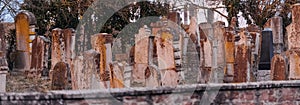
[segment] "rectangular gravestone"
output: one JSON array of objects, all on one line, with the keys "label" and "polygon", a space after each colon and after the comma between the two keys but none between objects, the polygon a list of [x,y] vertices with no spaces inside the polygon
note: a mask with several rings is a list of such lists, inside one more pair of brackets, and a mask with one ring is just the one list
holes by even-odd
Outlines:
[{"label": "rectangular gravestone", "polygon": [[210,39],[207,38],[209,37],[213,37],[213,29],[212,31],[213,26],[211,24],[207,23],[202,23],[201,22],[200,27],[203,31],[203,33],[200,33],[201,37],[201,50],[200,50],[202,55],[200,59],[201,61],[200,68],[201,66],[199,73],[199,83],[201,79],[201,83],[208,83],[211,74],[212,68],[212,43]]},{"label": "rectangular gravestone", "polygon": [[105,84],[102,84],[100,80],[100,58],[100,53],[94,50],[88,50],[83,53],[83,56],[77,56],[74,60],[71,67],[72,87],[73,90],[92,89],[104,89],[108,86],[105,86]]},{"label": "rectangular gravestone", "polygon": [[75,45],[74,46],[75,33],[74,35],[75,30],[71,28],[67,29],[64,29],[63,32],[64,48],[65,58],[65,62],[67,62],[70,66],[72,59],[72,57],[74,53],[74,49]]},{"label": "rectangular gravestone", "polygon": [[263,30],[262,33],[262,42],[261,46],[262,46],[260,57],[259,70],[270,70],[271,62],[271,60],[273,56],[273,38],[272,31],[270,30]]},{"label": "rectangular gravestone", "polygon": [[237,42],[236,43],[236,51],[234,71],[234,77],[233,81],[237,83],[250,81],[249,80],[249,74],[248,74],[250,66],[250,55],[251,53],[247,44],[248,39],[245,31],[244,30],[240,32],[240,37],[241,39]]},{"label": "rectangular gravestone", "polygon": [[296,80],[296,79],[299,80],[300,78],[300,50],[297,50],[293,49],[295,50],[290,50],[288,51],[289,65],[289,79]]},{"label": "rectangular gravestone", "polygon": [[132,73],[133,78],[132,82],[134,86],[139,86],[137,87],[145,86],[145,71],[147,67],[149,62],[148,58],[149,54],[148,56],[149,48],[148,50],[149,44],[148,46],[149,42],[150,30],[146,26],[144,27],[139,29],[139,33],[135,35],[135,43],[134,50],[135,48],[134,55],[134,67]]},{"label": "rectangular gravestone", "polygon": [[300,4],[298,3],[292,6],[292,23],[286,28],[287,32],[288,40],[288,55],[287,53],[289,60],[289,79],[300,79],[300,33],[299,35],[300,24],[299,26],[300,20],[299,18],[300,12],[299,13],[300,8]]},{"label": "rectangular gravestone", "polygon": [[233,81],[234,71],[235,54],[235,34],[234,36],[233,32],[228,32],[228,31],[224,34],[225,36],[224,35],[225,39],[225,53],[226,63],[225,76],[226,82],[231,82]]},{"label": "rectangular gravestone", "polygon": [[271,62],[271,79],[274,80],[287,80],[288,75],[286,59],[285,53],[281,54],[283,50],[283,22],[281,17],[279,16],[275,16],[270,19],[271,29],[272,27],[273,41],[274,55]]},{"label": "rectangular gravestone", "polygon": [[168,31],[161,31],[155,39],[158,59],[158,68],[161,72],[162,77],[161,82],[162,82],[162,86],[174,86],[178,85],[179,80],[176,68],[174,57],[173,39],[173,35]]},{"label": "rectangular gravestone", "polygon": [[52,46],[51,53],[51,69],[49,73],[50,75],[50,79],[52,79],[52,73],[55,65],[59,62],[63,62],[64,61],[64,57],[63,59],[64,53],[62,52],[64,52],[62,47],[64,47],[63,44],[62,40],[61,42],[62,38],[62,30],[58,28],[54,28],[56,29],[53,29],[51,33],[52,35],[52,41],[51,45],[52,43],[51,48]]},{"label": "rectangular gravestone", "polygon": [[213,71],[212,70],[213,74],[212,76],[214,79],[215,80],[211,82],[216,83],[222,83],[223,81],[224,73],[226,65],[225,50],[225,40],[224,36],[225,30],[225,23],[220,21],[218,21],[213,24],[214,29],[214,39],[216,43],[217,41],[217,47],[215,47],[214,42],[213,40],[213,56],[216,56],[216,59],[214,59],[212,67]]},{"label": "rectangular gravestone", "polygon": [[96,51],[100,53],[100,72],[99,72],[101,84],[102,84],[106,87],[104,88],[108,88],[110,79],[109,78],[110,66],[109,66],[112,62],[112,35],[110,34],[101,33],[92,36],[91,39],[92,48]]},{"label": "rectangular gravestone", "polygon": [[124,85],[124,68],[125,66],[121,63],[113,63],[111,64],[110,65],[110,88],[122,88],[126,87]]},{"label": "rectangular gravestone", "polygon": [[48,74],[43,73],[44,70],[44,73],[46,69],[48,69],[48,54],[49,50],[50,40],[43,36],[38,36],[33,40],[32,44],[33,43],[32,49],[31,64],[30,71],[27,72],[30,74],[26,75],[30,77],[35,77],[37,78],[43,76],[43,75],[45,76]]}]

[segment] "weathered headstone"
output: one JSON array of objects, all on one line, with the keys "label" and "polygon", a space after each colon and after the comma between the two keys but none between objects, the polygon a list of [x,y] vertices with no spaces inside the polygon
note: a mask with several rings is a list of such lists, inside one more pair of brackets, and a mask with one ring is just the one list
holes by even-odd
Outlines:
[{"label": "weathered headstone", "polygon": [[64,50],[66,62],[70,65],[72,61],[74,53],[74,49],[75,45],[74,46],[75,42],[75,33],[74,35],[75,30],[71,28],[67,28],[69,29],[64,29],[63,32],[63,38],[65,42],[64,43],[65,47],[64,47],[65,49]]},{"label": "weathered headstone", "polygon": [[91,38],[92,48],[96,51],[100,53],[100,72],[99,72],[101,84],[105,86],[105,88],[108,88],[109,76],[110,68],[109,64],[112,63],[112,49],[111,51],[112,45],[112,35],[110,34],[101,33],[99,34],[93,35]]},{"label": "weathered headstone", "polygon": [[73,90],[90,89],[104,89],[107,87],[100,83],[100,53],[94,50],[87,50],[89,51],[85,51],[82,56],[78,56],[74,59],[71,67],[72,87]]},{"label": "weathered headstone", "polygon": [[124,85],[127,87],[131,87],[132,72],[133,67],[131,66],[132,65],[126,64],[124,68]]},{"label": "weathered headstone", "polygon": [[213,77],[213,81],[211,80],[213,82],[216,83],[222,83],[223,81],[225,68],[226,68],[225,50],[225,40],[224,36],[225,30],[225,23],[220,21],[213,23],[213,25],[214,37],[212,47],[213,45],[213,51],[212,60],[213,58],[212,67],[212,75],[211,79],[212,79]]},{"label": "weathered headstone", "polygon": [[300,66],[299,68],[300,61],[299,57],[300,43],[300,36],[299,32],[300,28],[300,21],[299,17],[300,13],[300,3],[299,3],[292,5],[292,22],[287,28],[286,26],[288,41],[288,46],[289,70],[289,79],[300,79]]},{"label": "weathered headstone", "polygon": [[58,62],[54,67],[52,75],[53,78],[51,80],[51,89],[54,90],[64,90],[68,88],[68,80],[67,76],[68,66],[66,63],[62,62]]},{"label": "weathered headstone", "polygon": [[58,28],[54,28],[56,29],[53,29],[51,33],[52,35],[52,40],[51,45],[52,43],[51,48],[52,46],[51,51],[52,49],[51,54],[51,68],[49,73],[50,75],[50,79],[52,79],[52,75],[53,77],[52,73],[55,65],[59,62],[63,62],[65,61],[63,57],[64,57],[64,49],[62,34],[62,30]]},{"label": "weathered headstone", "polygon": [[110,64],[110,88],[124,88],[124,65],[120,63],[114,63]]},{"label": "weathered headstone", "polygon": [[142,27],[144,28],[139,29],[139,33],[135,35],[135,43],[134,50],[135,48],[134,55],[134,67],[132,73],[133,78],[132,83],[136,85],[134,86],[145,86],[145,70],[146,70],[149,63],[148,56],[149,48],[149,41],[150,31],[147,26]]},{"label": "weathered headstone", "polygon": [[259,68],[260,57],[261,49],[261,41],[262,37],[261,33],[262,33],[260,28],[257,25],[252,24],[248,25],[248,27],[246,27],[246,29],[249,33],[248,39],[249,47],[251,53],[250,60],[250,72],[247,73],[250,73],[250,77],[251,81],[257,81],[257,77]]},{"label": "weathered headstone", "polygon": [[274,80],[284,80],[288,79],[287,76],[288,72],[287,71],[286,58],[285,60],[284,54],[281,54],[283,50],[283,22],[281,17],[280,16],[276,16],[272,18],[271,17],[270,21],[273,37],[273,41],[274,55],[271,62],[271,79]]},{"label": "weathered headstone", "polygon": [[48,65],[48,59],[47,52],[48,54],[50,40],[46,38],[43,36],[38,36],[34,39],[32,48],[31,65],[30,70],[27,75],[28,77],[32,77],[37,78],[42,76],[42,71],[46,69],[47,69]]},{"label": "weathered headstone", "polygon": [[201,59],[204,59],[201,65],[201,74],[203,76],[204,82],[208,82],[210,79],[210,82],[222,82],[224,81],[220,79],[223,79],[226,62],[225,53],[225,40],[224,36],[225,32],[224,23],[220,22],[215,22],[214,24],[204,23],[200,24],[200,26],[203,31],[205,38],[201,39],[204,40],[201,42],[202,50],[204,58]]},{"label": "weathered headstone", "polygon": [[225,36],[225,51],[226,57],[225,55],[226,59],[226,67],[225,72],[226,80],[224,81],[228,82],[232,82],[233,81],[234,71],[235,54],[235,41],[234,43],[235,36],[233,32],[226,32],[224,38]]},{"label": "weathered headstone", "polygon": [[23,11],[18,14],[17,15],[15,19],[16,35],[16,40],[17,52],[15,64],[15,69],[22,70],[29,70],[30,68],[30,54],[31,50],[30,45],[31,39],[33,40],[34,38],[30,38],[31,36],[29,35],[35,35],[35,30],[34,28],[36,24],[36,20],[34,15],[33,14],[33,13],[27,11]]},{"label": "weathered headstone", "polygon": [[245,30],[242,30],[240,33],[240,37],[241,39],[237,42],[236,43],[236,50],[235,63],[236,65],[234,67],[234,82],[250,82],[250,77],[249,73],[250,65],[250,59],[251,53],[249,49],[248,43],[248,39],[247,34]]},{"label": "weathered headstone", "polygon": [[201,51],[202,55],[200,59],[201,61],[199,75],[200,76],[198,80],[202,83],[207,83],[209,80],[211,74],[212,68],[212,49],[211,40],[208,39],[209,36],[210,38],[213,34],[213,30],[212,32],[213,26],[211,24],[205,23],[201,23],[200,26],[203,31],[203,33],[201,33],[201,45],[202,47],[200,51]]},{"label": "weathered headstone", "polygon": [[[178,85],[179,79],[176,68],[174,57],[173,39],[173,35],[171,31],[164,25],[158,32],[157,36],[155,37],[156,47],[158,59],[158,68],[161,72],[161,78],[162,76],[161,83],[162,81],[162,86],[174,86]],[[163,23],[167,24],[168,21],[162,19]]]},{"label": "weathered headstone", "polygon": [[[57,62],[63,62],[67,63],[68,67],[70,67],[73,56],[74,44],[74,39],[75,37],[73,33],[75,31],[72,29],[65,29],[63,30],[59,28],[56,28],[52,30],[52,41],[51,61],[52,67],[51,65],[50,75],[52,71],[52,70]],[[51,76],[50,79],[52,78]]]},{"label": "weathered headstone", "polygon": [[289,79],[295,80],[296,79],[300,79],[300,50],[289,50],[288,55],[290,65],[289,66],[289,70],[290,68],[289,73]]},{"label": "weathered headstone", "polygon": [[279,54],[275,54],[272,59],[271,66],[271,79],[274,80],[287,80],[287,74],[288,72],[287,73],[286,59],[282,56],[284,55]]}]

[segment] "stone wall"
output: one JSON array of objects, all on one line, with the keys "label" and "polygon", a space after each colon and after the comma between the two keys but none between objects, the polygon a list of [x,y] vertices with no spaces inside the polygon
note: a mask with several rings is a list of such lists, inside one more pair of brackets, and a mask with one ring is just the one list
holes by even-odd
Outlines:
[{"label": "stone wall", "polygon": [[300,81],[269,81],[267,82],[250,83],[232,84],[213,84],[209,85],[205,84],[200,84],[185,86],[177,86],[177,88],[169,88],[165,87],[152,89],[146,88],[124,89],[96,90],[67,91],[53,91],[45,93],[0,93],[0,104],[6,105],[9,104],[15,105],[26,104],[52,104],[58,105],[63,104],[74,105],[103,104],[107,105],[108,104],[142,105],[155,104],[178,104],[187,105],[200,104],[202,98],[207,95],[204,89],[212,89],[216,88],[221,87],[218,93],[214,99],[212,104],[233,105],[273,105],[277,104],[284,105],[300,105]]}]

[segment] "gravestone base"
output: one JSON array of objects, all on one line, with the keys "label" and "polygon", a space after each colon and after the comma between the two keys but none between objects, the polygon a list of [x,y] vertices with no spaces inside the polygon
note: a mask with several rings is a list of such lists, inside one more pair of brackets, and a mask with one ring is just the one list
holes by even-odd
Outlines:
[{"label": "gravestone base", "polygon": [[29,54],[30,56],[29,52],[19,51],[17,51],[15,55],[16,55],[15,58],[14,70],[17,71],[23,71],[23,72],[30,69],[30,58]]},{"label": "gravestone base", "polygon": [[8,72],[6,70],[2,70],[1,72],[0,70],[0,94],[2,92],[6,92],[6,76]]}]

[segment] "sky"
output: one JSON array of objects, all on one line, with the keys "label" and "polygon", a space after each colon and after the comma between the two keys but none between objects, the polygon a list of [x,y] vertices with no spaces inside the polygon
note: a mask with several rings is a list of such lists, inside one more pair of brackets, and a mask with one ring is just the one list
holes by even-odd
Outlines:
[{"label": "sky", "polygon": [[[14,17],[9,14],[7,8],[6,6],[3,12],[1,15],[1,17],[0,19],[3,19],[4,22],[14,22]],[[3,8],[4,4],[3,2],[5,1],[3,0],[4,1],[0,0],[0,9]],[[23,3],[23,0],[17,0],[18,1],[21,3]],[[13,3],[13,1],[17,1],[15,0],[11,0],[10,4],[11,3]],[[3,17],[2,14],[3,14],[5,14]],[[18,8],[20,7],[15,7]]]}]

